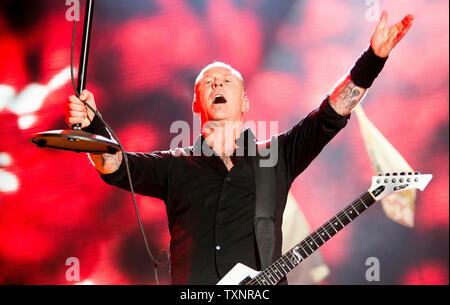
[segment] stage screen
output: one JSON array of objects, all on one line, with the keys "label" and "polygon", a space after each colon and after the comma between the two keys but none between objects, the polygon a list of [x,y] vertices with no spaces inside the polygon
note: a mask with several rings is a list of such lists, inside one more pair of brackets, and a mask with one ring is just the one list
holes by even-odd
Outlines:
[{"label": "stage screen", "polygon": [[[390,55],[383,70],[365,97],[362,106],[368,118],[416,172],[434,175],[424,192],[417,191],[413,228],[400,225],[386,216],[379,202],[320,249],[322,258],[329,271],[317,284],[346,284],[368,285],[381,284],[449,284],[449,2],[445,0],[384,1],[330,0],[325,1],[263,0],[95,0],[87,75],[86,88],[94,93],[99,111],[118,136],[127,152],[149,152],[169,149],[179,130],[170,130],[174,123],[182,120],[189,129],[189,146],[199,136],[198,119],[192,111],[195,78],[203,67],[215,61],[227,62],[243,75],[250,104],[245,120],[267,123],[255,133],[260,141],[293,126],[319,105],[367,47],[382,10],[388,10],[390,26],[408,14],[415,14],[414,26]],[[39,148],[28,140],[35,133],[66,128],[64,107],[69,96],[74,94],[70,73],[72,35],[77,1],[3,0],[0,6],[0,284],[155,284],[153,264],[147,254],[130,193],[104,183],[85,153]],[[293,183],[291,191],[311,230],[317,228],[369,188],[374,171],[354,112],[347,125]],[[170,238],[164,201],[136,194],[137,205],[150,247],[156,257],[162,248],[168,251]],[[74,62],[75,78],[78,68],[83,28],[85,1],[81,1],[80,17],[76,28]],[[371,257],[379,261],[379,279],[371,282],[367,277]],[[159,284],[170,284],[169,265],[158,268]],[[78,264],[79,278],[71,277],[73,264]],[[270,122],[276,122],[277,129],[270,129]]]}]

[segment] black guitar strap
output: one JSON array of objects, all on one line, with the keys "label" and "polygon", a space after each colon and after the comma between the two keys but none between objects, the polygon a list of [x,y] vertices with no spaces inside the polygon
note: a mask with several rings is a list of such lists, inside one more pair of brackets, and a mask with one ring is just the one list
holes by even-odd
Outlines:
[{"label": "black guitar strap", "polygon": [[261,160],[270,158],[261,154],[264,149],[266,155],[269,145],[277,145],[277,138],[273,137],[270,143],[258,146],[257,155],[253,160],[253,164],[255,183],[255,210],[254,227],[257,245],[261,262],[261,268],[264,269],[271,264],[275,242],[275,192],[274,188],[275,184],[275,166],[267,167],[262,166]]}]

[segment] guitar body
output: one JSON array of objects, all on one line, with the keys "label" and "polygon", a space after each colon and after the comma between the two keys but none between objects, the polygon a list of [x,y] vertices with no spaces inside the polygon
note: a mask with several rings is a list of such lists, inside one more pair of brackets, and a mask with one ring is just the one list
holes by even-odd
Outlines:
[{"label": "guitar body", "polygon": [[249,280],[253,278],[259,274],[260,272],[255,270],[240,263],[238,263],[216,284],[219,285],[243,285]]}]

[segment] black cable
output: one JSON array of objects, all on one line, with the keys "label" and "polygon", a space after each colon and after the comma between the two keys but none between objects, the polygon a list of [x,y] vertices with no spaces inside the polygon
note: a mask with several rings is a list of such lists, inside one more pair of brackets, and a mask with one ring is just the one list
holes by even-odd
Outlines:
[{"label": "black cable", "polygon": [[[150,257],[154,264],[155,279],[156,285],[159,285],[157,272],[158,264],[162,266],[166,265],[169,261],[170,257],[168,250],[160,250],[158,255],[158,259],[155,259],[150,250],[144,230],[141,221],[140,216],[135,198],[134,191],[128,161],[127,155],[123,147],[118,138],[114,132],[110,127],[104,120],[98,111],[94,109],[87,102],[79,100],[87,107],[97,115],[109,132],[114,138],[119,146],[123,156],[125,163],[129,184],[132,197],[139,226],[145,243],[146,249]],[[72,84],[78,98],[79,98],[81,93],[75,84],[74,78],[73,67],[73,62],[75,39],[76,27],[76,23],[78,18],[79,12],[81,5],[80,0],[78,0],[78,7],[76,10],[76,14],[74,22],[73,34],[72,38],[71,57],[71,76]],[[160,255],[165,252],[167,255],[167,261],[162,263],[159,261]]]}]

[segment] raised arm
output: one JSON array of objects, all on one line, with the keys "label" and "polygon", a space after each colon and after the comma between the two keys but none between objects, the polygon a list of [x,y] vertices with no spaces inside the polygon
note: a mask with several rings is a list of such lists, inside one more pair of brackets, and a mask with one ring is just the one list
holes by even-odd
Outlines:
[{"label": "raised arm", "polygon": [[330,95],[330,104],[337,113],[341,115],[348,115],[357,104],[364,96],[366,91],[372,84],[375,79],[381,71],[387,58],[392,50],[400,40],[404,37],[411,27],[414,19],[414,15],[408,15],[399,22],[389,27],[386,26],[388,16],[386,11],[383,11],[379,22],[375,29],[370,41],[370,48],[362,54],[348,75],[335,86]]}]

